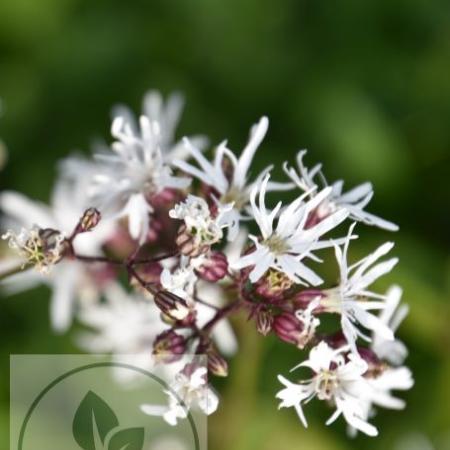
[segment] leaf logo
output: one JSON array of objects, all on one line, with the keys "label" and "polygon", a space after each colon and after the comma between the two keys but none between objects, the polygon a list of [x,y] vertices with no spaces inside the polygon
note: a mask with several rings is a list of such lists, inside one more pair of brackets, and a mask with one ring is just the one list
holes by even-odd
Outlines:
[{"label": "leaf logo", "polygon": [[131,428],[121,429],[119,425],[119,421],[116,415],[109,405],[100,397],[90,390],[81,402],[75,414],[72,427],[73,433],[73,437],[81,449],[86,450],[142,450],[144,442],[145,432],[144,428]]}]

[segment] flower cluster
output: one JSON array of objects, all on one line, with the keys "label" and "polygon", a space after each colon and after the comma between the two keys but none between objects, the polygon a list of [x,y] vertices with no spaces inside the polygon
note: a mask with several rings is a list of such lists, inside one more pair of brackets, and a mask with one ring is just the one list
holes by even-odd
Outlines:
[{"label": "flower cluster", "polygon": [[[272,181],[272,165],[255,176],[250,175],[252,161],[267,132],[269,121],[264,116],[251,128],[247,144],[239,155],[232,151],[225,140],[216,147],[212,161],[206,157],[206,139],[198,136],[175,141],[175,130],[183,105],[180,95],[171,96],[166,103],[156,91],[146,95],[142,114],[137,120],[126,107],[116,108],[112,128],[113,144],[94,149],[92,159],[73,155],[61,162],[51,204],[47,206],[11,191],[0,194],[0,205],[8,231],[3,237],[17,253],[2,263],[10,276],[2,281],[4,288],[12,292],[43,282],[52,288],[51,319],[56,331],[67,331],[74,317],[87,329],[76,339],[81,348],[91,352],[109,352],[115,355],[129,354],[135,365],[150,366],[150,353],[159,364],[176,364],[187,355],[206,355],[207,368],[187,362],[175,378],[166,406],[142,405],[142,412],[161,416],[172,425],[186,417],[186,408],[197,408],[209,415],[218,408],[219,399],[211,384],[211,376],[228,376],[228,360],[237,350],[237,339],[227,318],[243,312],[262,337],[274,336],[282,344],[296,346],[303,361],[293,368],[310,374],[295,383],[280,375],[281,390],[276,395],[280,408],[293,407],[304,426],[308,426],[303,407],[314,397],[335,409],[327,424],[343,415],[351,434],[360,431],[374,437],[378,431],[369,421],[376,407],[401,409],[405,402],[393,396],[392,391],[412,388],[412,374],[404,364],[407,348],[393,335],[408,311],[400,302],[402,291],[397,285],[380,294],[371,285],[394,268],[399,259],[387,256],[394,245],[388,241],[357,262],[348,261],[350,244],[359,237],[354,233],[357,221],[394,232],[399,227],[366,211],[374,192],[371,183],[364,183],[344,193],[342,179],[328,186],[319,164],[309,170],[304,164],[305,150],[298,152],[296,168],[284,163],[284,180]],[[331,258],[339,273],[339,282],[330,284],[320,270],[320,263]],[[270,204],[273,191],[292,191],[292,202]],[[322,326],[325,315],[336,319],[334,329]],[[129,277],[127,288],[120,281],[121,271]]]}]

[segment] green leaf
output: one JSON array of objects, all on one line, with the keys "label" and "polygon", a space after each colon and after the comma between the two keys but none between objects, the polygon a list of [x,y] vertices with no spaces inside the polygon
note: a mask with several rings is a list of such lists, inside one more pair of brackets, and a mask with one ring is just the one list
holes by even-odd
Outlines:
[{"label": "green leaf", "polygon": [[144,436],[145,432],[144,428],[130,428],[128,429],[121,430],[114,434],[111,439],[108,446],[108,450],[142,450],[144,442]]},{"label": "green leaf", "polygon": [[112,409],[108,406],[106,402],[93,392],[89,391],[80,404],[75,414],[72,427],[74,439],[83,450],[99,450],[99,443],[103,446],[106,436],[111,430],[119,425],[118,419]]}]

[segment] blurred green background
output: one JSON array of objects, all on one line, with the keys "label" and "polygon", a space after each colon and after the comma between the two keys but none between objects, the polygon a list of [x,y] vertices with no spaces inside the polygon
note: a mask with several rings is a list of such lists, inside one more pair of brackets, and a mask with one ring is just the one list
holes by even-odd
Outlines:
[{"label": "blurred green background", "polygon": [[[296,149],[310,148],[306,163],[324,162],[328,179],[344,178],[349,186],[371,179],[377,193],[369,210],[400,224],[402,231],[394,236],[368,227],[360,227],[361,240],[355,244],[352,256],[356,258],[387,239],[396,239],[401,263],[380,285],[380,289],[395,281],[405,288],[405,298],[412,310],[399,335],[411,347],[408,363],[415,373],[416,387],[404,396],[409,405],[404,413],[383,411],[373,421],[381,430],[380,438],[347,439],[342,421],[330,428],[322,424],[330,411],[309,405],[310,428],[304,431],[292,410],[277,411],[274,395],[278,388],[276,373],[285,372],[301,358],[297,351],[271,337],[261,339],[241,320],[236,324],[242,341],[240,354],[231,364],[231,377],[221,385],[222,410],[210,419],[210,446],[211,450],[326,449],[414,449],[425,449],[416,434],[428,436],[436,449],[450,449],[450,272],[449,243],[450,207],[448,186],[450,151],[450,4],[448,0],[344,0],[340,1],[298,0],[140,0],[129,2],[114,0],[1,0],[0,5],[0,97],[3,101],[0,135],[9,150],[9,164],[0,174],[0,188],[16,189],[38,199],[47,200],[55,173],[55,162],[73,149],[89,150],[93,137],[109,138],[110,108],[120,101],[139,111],[142,94],[149,88],[184,91],[188,103],[179,134],[205,132],[214,144],[227,137],[232,148],[239,150],[246,139],[249,126],[265,113],[271,120],[269,134],[259,153],[256,169],[294,157]],[[0,314],[0,449],[8,446],[9,353],[76,353],[69,337],[54,337],[48,328],[48,290],[42,288],[2,300]]]}]

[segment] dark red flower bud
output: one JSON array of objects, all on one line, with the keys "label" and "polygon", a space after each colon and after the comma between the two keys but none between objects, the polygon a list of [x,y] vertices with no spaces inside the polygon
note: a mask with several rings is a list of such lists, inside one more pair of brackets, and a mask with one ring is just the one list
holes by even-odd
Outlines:
[{"label": "dark red flower bud", "polygon": [[286,312],[275,317],[273,325],[273,328],[278,337],[284,341],[296,345],[303,329],[303,324],[297,319],[295,315],[291,313]]},{"label": "dark red flower bud", "polygon": [[216,282],[220,280],[225,277],[228,271],[228,261],[226,257],[223,253],[215,251],[211,252],[207,259],[197,271],[198,276],[203,279],[210,282]]},{"label": "dark red flower bud", "polygon": [[178,296],[168,291],[161,290],[155,294],[154,300],[156,304],[163,314],[174,320],[179,321],[183,320],[190,314],[190,310],[185,300]]},{"label": "dark red flower bud", "polygon": [[279,338],[284,341],[295,345],[302,350],[309,341],[310,342],[314,335],[314,329],[305,329],[304,324],[296,317],[294,313],[285,312],[280,315],[275,317],[273,327],[273,329]]},{"label": "dark red flower bud", "polygon": [[373,350],[365,347],[357,347],[357,350],[360,356],[368,365],[368,369],[364,375],[365,377],[370,378],[375,378],[379,376],[384,372],[387,367],[386,363],[380,360]]},{"label": "dark red flower bud", "polygon": [[347,341],[342,331],[340,331],[328,337],[325,339],[329,346],[336,349],[344,346],[347,345]]},{"label": "dark red flower bud", "polygon": [[274,322],[274,318],[272,314],[268,311],[264,310],[260,310],[256,315],[256,325],[257,331],[263,335],[263,336],[267,336],[270,332],[272,329]]},{"label": "dark red flower bud", "polygon": [[167,330],[156,337],[153,346],[153,354],[157,361],[165,363],[170,363],[178,361],[185,352],[186,350],[186,341],[184,337],[178,334],[172,330]]}]

